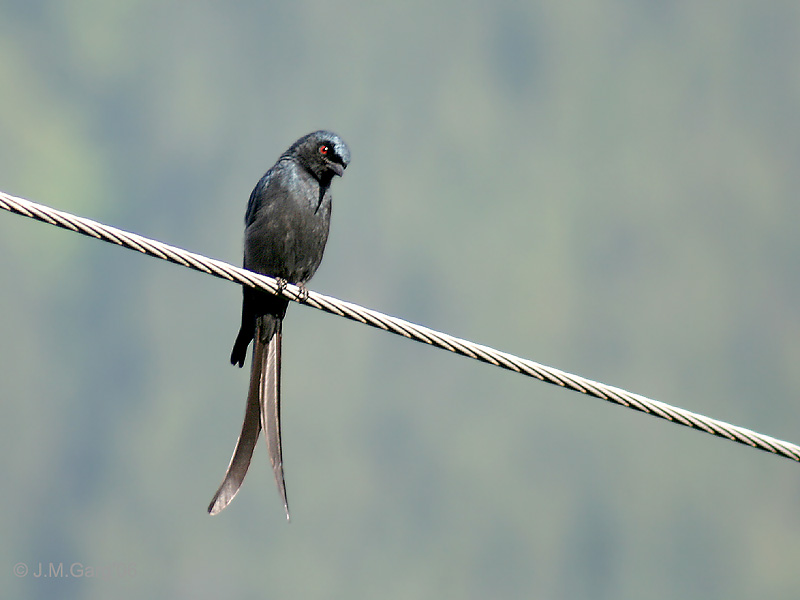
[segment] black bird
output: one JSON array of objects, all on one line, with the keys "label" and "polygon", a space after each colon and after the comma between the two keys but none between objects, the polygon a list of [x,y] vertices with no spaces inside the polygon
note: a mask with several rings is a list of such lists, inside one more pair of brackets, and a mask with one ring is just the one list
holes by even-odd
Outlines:
[{"label": "black bird", "polygon": [[[320,265],[328,236],[332,201],[330,187],[333,177],[342,175],[350,160],[349,148],[339,136],[328,131],[316,131],[298,139],[260,180],[251,194],[245,215],[244,268],[304,287]],[[231,363],[243,367],[249,342],[254,340],[250,383],[243,426],[226,474],[208,509],[211,515],[221,512],[237,493],[247,472],[260,431],[264,429],[275,479],[289,519],[289,512],[283,473],[280,431],[280,393],[281,327],[289,300],[244,286],[241,325],[231,356]]]}]

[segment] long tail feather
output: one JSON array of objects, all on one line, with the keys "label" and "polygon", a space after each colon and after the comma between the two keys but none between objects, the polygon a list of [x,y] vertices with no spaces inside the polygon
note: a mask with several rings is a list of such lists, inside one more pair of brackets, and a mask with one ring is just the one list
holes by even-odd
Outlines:
[{"label": "long tail feather", "polygon": [[[282,320],[278,318],[274,325],[274,330],[267,343],[266,362],[261,374],[261,424],[264,429],[271,463],[279,493],[283,502],[287,517],[289,521],[289,510],[286,492],[282,463],[281,432],[280,425],[280,387]],[[261,331],[257,331],[256,338],[260,337]]]},{"label": "long tail feather", "polygon": [[261,429],[261,420],[260,383],[263,378],[264,365],[266,361],[267,349],[258,336],[256,337],[251,368],[251,376],[244,421],[240,435],[225,476],[220,486],[208,507],[208,511],[211,515],[215,515],[222,511],[234,498],[241,486],[249,467],[254,449]]}]

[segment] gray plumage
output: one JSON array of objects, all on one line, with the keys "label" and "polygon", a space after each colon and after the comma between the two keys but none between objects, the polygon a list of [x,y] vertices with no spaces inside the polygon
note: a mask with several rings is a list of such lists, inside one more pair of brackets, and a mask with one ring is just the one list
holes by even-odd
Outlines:
[{"label": "gray plumage", "polygon": [[[340,137],[328,131],[316,131],[297,140],[259,181],[250,196],[245,218],[244,268],[302,286],[314,275],[321,261],[328,235],[331,210],[330,186],[334,176],[341,176],[350,161],[349,149]],[[261,428],[265,431],[271,464],[288,519],[289,513],[283,474],[280,429],[280,374],[282,321],[289,303],[287,299],[244,287],[241,326],[231,354],[231,363],[243,367],[249,342],[254,340],[251,374],[244,423],[226,474],[208,509],[212,515],[221,512],[237,493],[245,477]]]}]

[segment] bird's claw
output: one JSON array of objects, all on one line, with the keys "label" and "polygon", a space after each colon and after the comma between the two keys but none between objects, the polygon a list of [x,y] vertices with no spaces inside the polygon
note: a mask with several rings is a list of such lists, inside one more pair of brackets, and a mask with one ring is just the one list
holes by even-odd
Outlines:
[{"label": "bird's claw", "polygon": [[307,302],[309,295],[309,291],[306,287],[304,283],[298,283],[297,286],[299,290],[298,293],[298,299],[302,302]]},{"label": "bird's claw", "polygon": [[280,277],[276,277],[275,279],[277,286],[275,294],[279,295],[283,295],[283,293],[286,289],[288,285],[288,281],[285,279]]}]

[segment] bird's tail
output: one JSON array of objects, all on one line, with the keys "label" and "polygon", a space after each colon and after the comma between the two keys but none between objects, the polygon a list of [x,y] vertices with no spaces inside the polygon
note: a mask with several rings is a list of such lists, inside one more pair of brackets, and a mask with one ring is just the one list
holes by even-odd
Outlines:
[{"label": "bird's tail", "polygon": [[272,317],[274,321],[274,332],[257,329],[256,340],[264,334],[270,335],[267,345],[265,362],[261,377],[260,388],[261,414],[261,423],[265,433],[270,459],[277,487],[286,512],[287,521],[290,517],[282,464],[281,424],[280,419],[280,398],[282,327],[282,319]]},{"label": "bird's tail", "polygon": [[230,360],[233,365],[243,366],[246,359],[247,349],[250,342],[254,337],[256,326],[256,320],[255,305],[257,297],[253,291],[247,288],[243,288],[243,298],[241,322],[241,326],[233,347]]},{"label": "bird's tail", "polygon": [[223,481],[209,505],[208,512],[213,515],[218,514],[232,501],[241,486],[248,469],[261,428],[265,431],[270,458],[278,489],[285,508],[288,520],[289,513],[283,473],[280,428],[280,381],[281,331],[282,319],[273,315],[264,315],[257,319],[251,371],[251,376],[244,421],[238,441]]},{"label": "bird's tail", "polygon": [[243,366],[246,358],[247,348],[254,335],[253,329],[243,324],[238,334],[233,347],[230,360],[232,365]]},{"label": "bird's tail", "polygon": [[258,315],[263,315],[266,320],[264,324],[265,335],[271,336],[274,331],[274,320],[280,320],[285,316],[289,301],[284,298],[252,289],[248,287],[243,287],[243,298],[241,320],[241,325],[231,353],[231,364],[242,367],[245,361],[249,342],[254,339],[257,325]]}]

